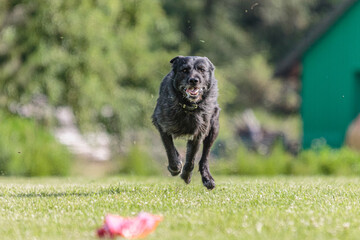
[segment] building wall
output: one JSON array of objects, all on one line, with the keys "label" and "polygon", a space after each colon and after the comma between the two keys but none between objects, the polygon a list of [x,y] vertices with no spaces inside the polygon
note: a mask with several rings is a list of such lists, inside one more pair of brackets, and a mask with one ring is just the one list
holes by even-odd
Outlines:
[{"label": "building wall", "polygon": [[339,147],[343,144],[347,128],[350,123],[360,111],[360,1],[352,6],[303,56],[302,62],[303,66],[302,79],[302,107],[301,111],[303,120],[303,147],[306,148],[310,147],[314,139],[325,138],[328,144],[333,147]]}]

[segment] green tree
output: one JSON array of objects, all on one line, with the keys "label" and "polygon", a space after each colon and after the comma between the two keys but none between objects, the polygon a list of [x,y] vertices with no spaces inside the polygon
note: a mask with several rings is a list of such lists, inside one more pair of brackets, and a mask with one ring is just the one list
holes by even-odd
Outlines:
[{"label": "green tree", "polygon": [[13,103],[27,103],[34,95],[45,94],[53,105],[70,105],[74,109],[79,125],[86,129],[100,123],[116,134],[120,134],[123,128],[129,126],[134,127],[146,125],[155,101],[154,97],[161,79],[169,69],[168,60],[183,47],[180,43],[180,35],[172,29],[158,1],[143,0],[117,1],[89,1],[75,2],[70,0],[56,1],[21,1],[5,0],[0,9],[0,105],[7,108]]}]

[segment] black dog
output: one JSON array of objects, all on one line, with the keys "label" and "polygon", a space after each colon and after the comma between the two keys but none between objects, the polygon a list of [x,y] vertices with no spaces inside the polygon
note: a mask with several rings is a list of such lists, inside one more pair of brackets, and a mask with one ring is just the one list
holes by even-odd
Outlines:
[{"label": "black dog", "polygon": [[153,123],[160,133],[167,155],[169,163],[168,169],[173,176],[178,175],[181,171],[182,165],[180,156],[173,143],[173,137],[177,137],[184,136],[188,138],[187,146],[186,161],[182,171],[181,178],[188,184],[191,180],[191,176],[194,166],[195,156],[203,142],[203,150],[199,166],[203,184],[209,189],[215,188],[215,182],[209,171],[208,157],[210,152],[211,147],[218,134],[219,128],[219,115],[220,109],[217,102],[218,91],[217,82],[214,76],[214,66],[207,57],[188,56],[188,57],[179,56],[171,59],[172,69],[170,73],[166,75],[161,84],[159,96],[156,107],[152,116]]}]

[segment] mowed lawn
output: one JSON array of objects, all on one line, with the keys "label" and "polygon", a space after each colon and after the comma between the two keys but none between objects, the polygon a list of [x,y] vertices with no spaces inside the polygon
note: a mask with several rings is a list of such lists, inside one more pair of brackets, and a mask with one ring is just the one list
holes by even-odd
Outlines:
[{"label": "mowed lawn", "polygon": [[95,230],[102,225],[104,216],[109,213],[127,216],[133,216],[142,211],[163,215],[164,219],[157,228],[147,239],[292,239],[360,239],[360,178],[314,177],[216,177],[217,187],[212,191],[206,190],[200,183],[200,179],[197,175],[190,185],[185,185],[179,178],[163,177],[153,178],[124,176],[115,177],[98,179],[70,178],[0,178],[0,239],[96,239]]}]

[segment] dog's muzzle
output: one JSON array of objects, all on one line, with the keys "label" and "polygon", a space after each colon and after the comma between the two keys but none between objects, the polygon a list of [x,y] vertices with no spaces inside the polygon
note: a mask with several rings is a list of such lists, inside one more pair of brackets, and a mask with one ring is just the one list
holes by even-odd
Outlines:
[{"label": "dog's muzzle", "polygon": [[185,97],[190,101],[195,102],[201,99],[201,95],[203,91],[203,89],[195,86],[188,86],[183,88],[184,96]]}]

